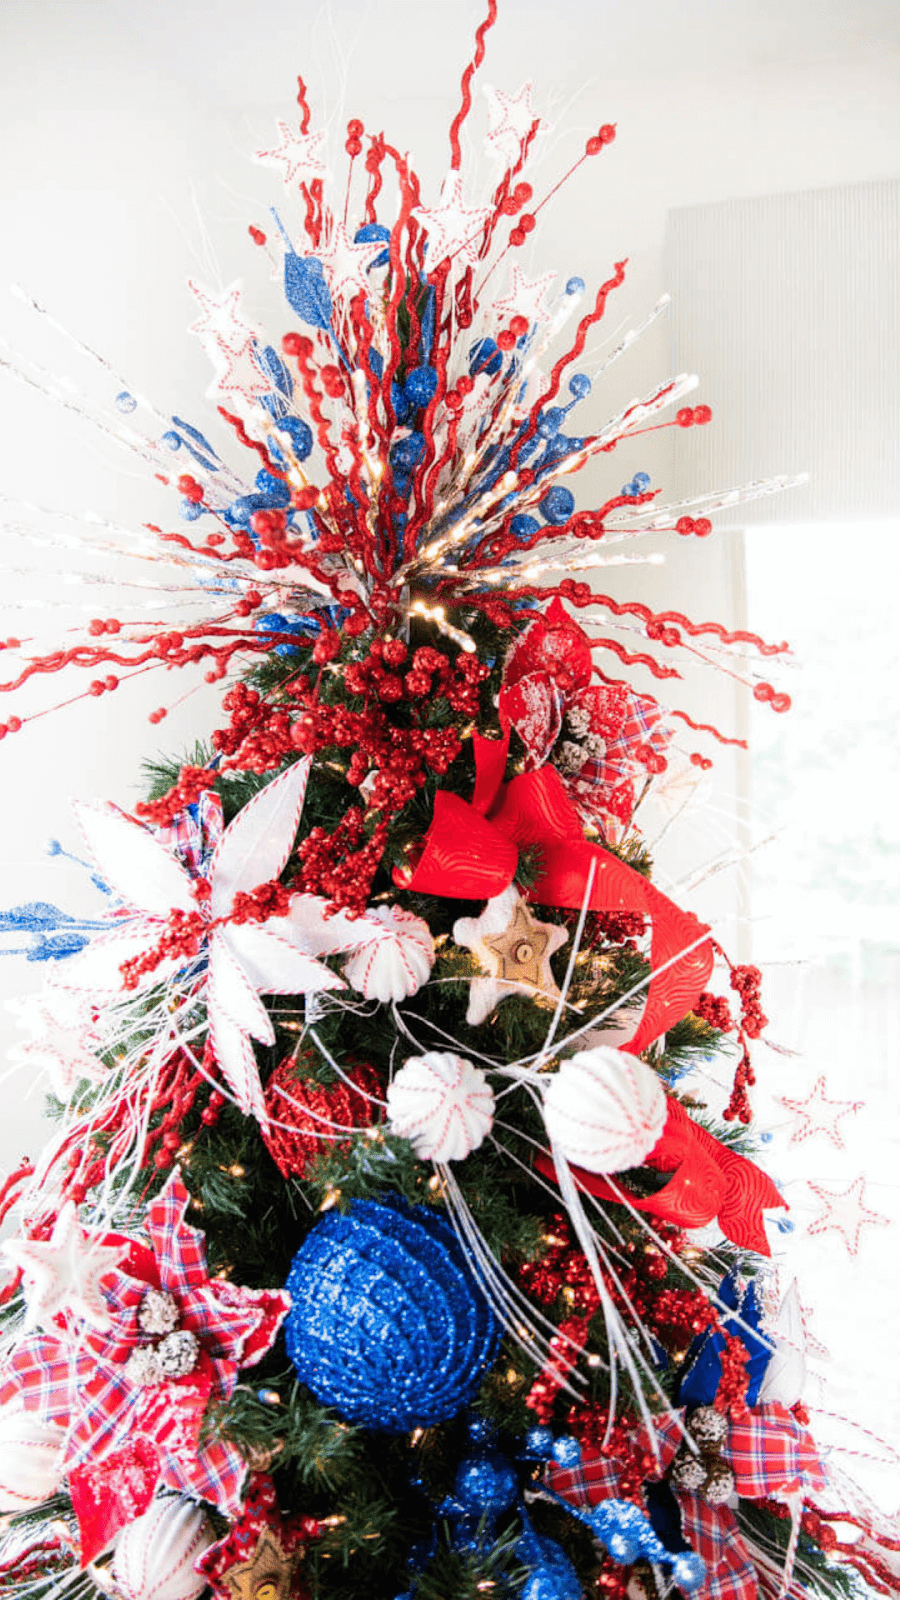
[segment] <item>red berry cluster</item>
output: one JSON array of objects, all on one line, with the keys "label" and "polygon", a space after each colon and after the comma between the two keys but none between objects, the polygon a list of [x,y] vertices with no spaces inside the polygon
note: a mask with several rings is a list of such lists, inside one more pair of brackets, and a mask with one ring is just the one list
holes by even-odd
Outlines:
[{"label": "red berry cluster", "polygon": [[151,824],[162,826],[170,825],[181,812],[198,802],[204,791],[216,789],[216,776],[208,769],[185,765],[181,770],[176,784],[162,797],[155,801],[138,803],[135,809],[137,814]]},{"label": "red berry cluster", "polygon": [[758,1038],[768,1021],[761,1008],[761,992],[762,974],[758,967],[751,965],[737,965],[730,968],[730,986],[739,995],[741,1003],[741,1026],[744,1033],[751,1039]]},{"label": "red berry cluster", "polygon": [[746,1398],[749,1382],[747,1367],[749,1360],[749,1353],[741,1338],[723,1332],[724,1348],[720,1355],[721,1375],[713,1403],[716,1410],[728,1416],[733,1421],[744,1420],[749,1414]]},{"label": "red berry cluster", "polygon": [[694,1014],[719,1032],[731,1032],[735,1025],[726,998],[704,991],[699,996],[693,1007]]},{"label": "red berry cluster", "polygon": [[198,912],[185,912],[176,907],[169,914],[165,930],[157,944],[133,959],[122,963],[121,970],[124,990],[132,990],[136,988],[142,976],[153,971],[166,959],[175,958],[185,963],[198,954],[209,927],[208,923]]},{"label": "red berry cluster", "polygon": [[585,942],[591,947],[607,944],[621,944],[635,940],[643,936],[646,931],[646,920],[641,914],[627,911],[589,912],[585,928]]},{"label": "red berry cluster", "polygon": [[[429,705],[444,698],[452,710],[468,718],[477,715],[479,708],[479,686],[489,674],[489,668],[471,653],[461,652],[454,661],[434,647],[426,646],[415,649],[410,660],[406,645],[399,639],[375,639],[368,656],[359,661],[348,663],[342,672],[347,693],[387,704],[427,700]],[[407,665],[407,670],[401,675],[399,669]]]},{"label": "red berry cluster", "polygon": [[262,923],[274,917],[286,917],[290,908],[291,893],[288,888],[276,880],[259,885],[250,892],[239,892],[235,894],[228,920],[235,923]]},{"label": "red berry cluster", "polygon": [[[291,710],[283,703],[270,702],[253,689],[240,682],[227,692],[223,700],[223,708],[230,713],[229,727],[213,731],[212,745],[221,754],[231,758],[229,765],[240,770],[246,770],[261,774],[278,769],[288,756],[296,756],[296,747],[292,734]],[[306,680],[298,680],[306,688]]]},{"label": "red berry cluster", "polygon": [[362,915],[368,903],[373,879],[384,852],[388,827],[387,821],[380,821],[369,838],[365,839],[363,812],[357,807],[350,807],[331,835],[320,827],[314,828],[298,847],[299,869],[290,885],[294,891],[323,895],[329,899],[331,910],[345,909],[352,915]]}]

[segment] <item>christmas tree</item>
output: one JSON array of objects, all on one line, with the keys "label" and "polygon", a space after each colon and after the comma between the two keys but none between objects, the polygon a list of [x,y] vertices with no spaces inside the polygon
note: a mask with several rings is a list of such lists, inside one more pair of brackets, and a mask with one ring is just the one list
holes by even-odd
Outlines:
[{"label": "christmas tree", "polygon": [[[259,157],[281,173],[288,199],[273,235],[249,230],[282,279],[288,310],[273,343],[244,313],[238,291],[193,287],[228,459],[192,421],[153,417],[142,433],[131,393],[118,392],[119,436],[180,498],[180,520],[129,543],[184,609],[173,623],[97,614],[74,645],[23,660],[2,687],[11,693],[42,673],[93,673],[86,693],[101,699],[144,670],[200,667],[225,690],[210,743],[148,770],[147,794],[131,816],[111,802],[79,805],[79,829],[109,910],[88,930],[54,924],[47,907],[29,907],[31,933],[54,959],[27,1059],[50,1069],[58,1127],[46,1149],[7,1178],[0,1368],[0,1593],[39,1597],[440,1600],[843,1595],[864,1588],[897,1593],[896,1539],[856,1508],[826,1469],[808,1426],[796,1303],[771,1304],[765,1212],[784,1201],[753,1155],[751,1045],[765,1026],[758,969],[732,961],[705,925],[658,888],[637,813],[649,789],[705,766],[731,737],[671,705],[680,650],[710,649],[778,714],[790,704],[761,669],[784,646],[601,593],[588,578],[646,530],[704,539],[717,509],[783,486],[780,480],[668,505],[640,472],[596,509],[578,508],[568,478],[644,430],[704,426],[712,416],[680,375],[606,421],[595,415],[587,347],[625,270],[620,262],[591,298],[580,279],[531,281],[514,262],[543,204],[526,175],[540,125],[529,96],[490,92],[488,143],[497,179],[482,205],[471,204],[460,143],[495,6],[490,0],[450,130],[451,171],[430,206],[406,157],[355,118],[346,125],[346,174],[332,190],[302,79],[298,116]],[[719,1051],[734,1082],[719,1119],[691,1093],[691,1070]],[[665,706],[632,684],[635,667],[668,684]],[[602,125],[568,174],[602,154],[616,130]]]}]

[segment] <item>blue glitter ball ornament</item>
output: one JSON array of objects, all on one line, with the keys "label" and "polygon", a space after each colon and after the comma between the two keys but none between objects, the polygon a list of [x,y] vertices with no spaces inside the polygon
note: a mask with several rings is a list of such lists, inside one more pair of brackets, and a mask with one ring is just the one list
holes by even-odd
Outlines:
[{"label": "blue glitter ball ornament", "polygon": [[518,1480],[515,1471],[507,1459],[497,1451],[483,1451],[464,1459],[458,1467],[454,1485],[455,1496],[466,1512],[481,1515],[496,1516],[514,1503],[518,1490]]},{"label": "blue glitter ball ornament", "polygon": [[692,1552],[679,1553],[672,1564],[672,1576],[677,1586],[686,1592],[691,1592],[699,1588],[703,1584],[706,1573],[705,1565],[701,1557]]},{"label": "blue glitter ball ornament", "polygon": [[546,521],[552,524],[561,524],[567,521],[574,509],[575,501],[572,492],[563,486],[555,486],[547,490],[539,502],[539,509]]},{"label": "blue glitter ball ornament", "polygon": [[386,1206],[372,1201],[353,1201],[346,1212],[331,1211],[312,1229],[294,1259],[286,1284],[293,1304],[285,1325],[287,1351],[299,1377],[321,1403],[331,1407],[346,1420],[377,1431],[402,1432],[451,1418],[474,1396],[486,1367],[496,1354],[498,1327],[451,1227],[427,1207]]}]

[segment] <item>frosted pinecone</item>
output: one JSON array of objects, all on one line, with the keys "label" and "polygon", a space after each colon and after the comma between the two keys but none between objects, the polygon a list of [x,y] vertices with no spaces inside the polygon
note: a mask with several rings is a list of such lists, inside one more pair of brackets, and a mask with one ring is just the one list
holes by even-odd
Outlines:
[{"label": "frosted pinecone", "polygon": [[686,1429],[701,1447],[706,1448],[721,1445],[727,1433],[728,1421],[726,1415],[709,1405],[699,1407],[690,1412],[686,1419]]},{"label": "frosted pinecone", "polygon": [[143,1333],[157,1337],[164,1336],[177,1327],[179,1316],[178,1305],[173,1296],[166,1291],[149,1287],[145,1292],[138,1308],[137,1317],[138,1325]]},{"label": "frosted pinecone", "polygon": [[165,1376],[159,1361],[156,1349],[152,1346],[141,1346],[132,1350],[125,1365],[125,1375],[134,1386],[139,1388],[156,1386],[163,1382]]},{"label": "frosted pinecone", "polygon": [[677,1456],[671,1467],[671,1483],[674,1488],[691,1491],[698,1491],[705,1485],[708,1475],[707,1464],[689,1453]]},{"label": "frosted pinecone", "polygon": [[704,1499],[711,1505],[721,1505],[726,1503],[735,1492],[735,1482],[733,1474],[727,1462],[720,1458],[711,1463],[701,1492]]},{"label": "frosted pinecone", "polygon": [[558,746],[555,759],[555,763],[561,772],[565,774],[576,774],[585,763],[586,755],[584,748],[580,744],[567,740]]},{"label": "frosted pinecone", "polygon": [[583,739],[590,733],[590,712],[584,707],[569,707],[566,712],[566,721],[573,734],[579,739]]},{"label": "frosted pinecone", "polygon": [[167,1378],[177,1378],[189,1374],[196,1365],[200,1349],[199,1342],[194,1334],[188,1330],[182,1329],[168,1334],[156,1348],[157,1357],[162,1371]]}]

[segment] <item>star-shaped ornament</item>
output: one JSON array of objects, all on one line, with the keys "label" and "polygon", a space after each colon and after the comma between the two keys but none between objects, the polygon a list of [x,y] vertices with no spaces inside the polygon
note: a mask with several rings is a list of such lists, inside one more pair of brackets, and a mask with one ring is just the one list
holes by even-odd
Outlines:
[{"label": "star-shaped ornament", "polygon": [[556,271],[551,271],[534,280],[529,280],[517,265],[513,265],[511,284],[506,294],[494,301],[493,310],[500,325],[506,325],[514,316],[523,315],[531,325],[539,322],[544,323],[550,321],[550,313],[545,304],[545,299],[557,276]]},{"label": "star-shaped ornament", "polygon": [[261,1531],[252,1554],[248,1560],[221,1575],[227,1594],[235,1600],[289,1600],[296,1558],[285,1551],[276,1533],[269,1527]]},{"label": "star-shaped ornament", "polygon": [[861,1109],[863,1102],[841,1102],[829,1099],[825,1094],[825,1077],[819,1076],[806,1100],[796,1100],[779,1096],[779,1103],[787,1109],[795,1113],[800,1120],[791,1133],[790,1142],[797,1143],[819,1134],[827,1137],[837,1150],[846,1148],[842,1133],[837,1125],[841,1118]]},{"label": "star-shaped ornament", "polygon": [[206,349],[239,352],[255,334],[253,328],[240,311],[241,283],[236,281],[218,295],[193,280],[188,280],[188,286],[201,307],[201,316],[188,328],[190,332],[199,338]]},{"label": "star-shaped ornament", "polygon": [[355,242],[342,222],[334,222],[326,244],[317,251],[323,264],[332,295],[349,301],[356,293],[369,291],[368,272],[376,259],[386,249],[383,239]]},{"label": "star-shaped ornament", "polygon": [[453,928],[454,942],[469,949],[491,976],[474,978],[471,983],[467,1019],[470,1025],[479,1025],[503,999],[514,993],[525,993],[537,1000],[555,1003],[560,993],[552,974],[549,958],[569,939],[565,927],[539,922],[512,885],[502,894],[489,900],[480,917],[458,919]]},{"label": "star-shaped ornament", "polygon": [[280,171],[284,187],[290,187],[293,183],[307,184],[325,177],[326,169],[320,153],[325,138],[324,131],[309,135],[298,132],[283,120],[277,120],[277,126],[281,143],[272,149],[255,151],[254,158],[258,163],[275,167]]},{"label": "star-shaped ornament", "polygon": [[98,1330],[110,1328],[112,1321],[107,1304],[100,1287],[102,1280],[117,1268],[129,1252],[127,1244],[115,1246],[104,1245],[78,1222],[76,1206],[69,1201],[60,1211],[50,1240],[10,1239],[2,1246],[6,1254],[22,1272],[27,1311],[26,1330],[38,1327],[53,1331],[55,1318],[68,1313],[82,1319]]},{"label": "star-shaped ornament", "polygon": [[98,1057],[104,1041],[90,1023],[85,1005],[56,987],[49,984],[43,995],[9,1004],[17,1011],[21,1021],[30,1030],[31,1038],[16,1045],[10,1050],[10,1059],[48,1074],[54,1095],[62,1102],[68,1101],[76,1085],[83,1080],[98,1082],[107,1071]]},{"label": "star-shaped ornament", "polygon": [[442,187],[440,207],[430,209],[418,207],[410,213],[426,231],[428,238],[427,262],[429,269],[438,266],[449,257],[460,269],[477,263],[485,232],[491,217],[490,208],[466,208],[462,200],[462,180],[459,171],[453,170],[447,174]]},{"label": "star-shaped ornament", "polygon": [[489,127],[485,142],[489,151],[507,165],[513,164],[519,157],[522,143],[529,132],[535,120],[539,120],[539,133],[547,127],[542,119],[536,119],[531,103],[533,84],[527,81],[514,96],[487,85],[483,87],[487,102]]},{"label": "star-shaped ornament", "polygon": [[858,1253],[861,1231],[866,1225],[889,1226],[889,1219],[870,1210],[863,1204],[864,1176],[859,1176],[848,1189],[837,1192],[825,1190],[808,1180],[808,1186],[823,1204],[823,1209],[806,1230],[810,1236],[832,1230],[840,1233],[849,1253],[854,1256]]}]

